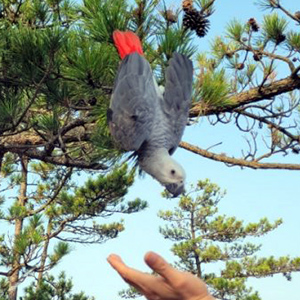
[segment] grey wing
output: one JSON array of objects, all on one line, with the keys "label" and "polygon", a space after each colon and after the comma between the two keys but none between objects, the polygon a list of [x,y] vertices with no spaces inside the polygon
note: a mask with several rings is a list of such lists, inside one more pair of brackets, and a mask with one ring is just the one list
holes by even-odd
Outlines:
[{"label": "grey wing", "polygon": [[155,90],[152,72],[148,61],[138,53],[134,53],[125,57],[119,68],[108,113],[108,121],[111,134],[119,146],[126,151],[137,151],[147,139],[152,128],[154,113],[158,98]]},{"label": "grey wing", "polygon": [[182,137],[187,122],[192,93],[193,71],[193,65],[190,59],[181,54],[175,53],[169,62],[169,65],[166,71],[166,80],[163,105],[163,109],[171,127],[170,133],[172,144],[171,142],[170,155],[174,152],[178,145]]}]

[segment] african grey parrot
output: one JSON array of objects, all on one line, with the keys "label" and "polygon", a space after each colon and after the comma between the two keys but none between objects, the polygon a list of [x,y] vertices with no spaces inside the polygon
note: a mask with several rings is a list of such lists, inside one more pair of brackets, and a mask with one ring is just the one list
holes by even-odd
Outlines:
[{"label": "african grey parrot", "polygon": [[193,69],[192,62],[182,54],[174,53],[166,70],[166,82],[164,91],[159,87],[152,73],[149,62],[144,58],[141,43],[138,37],[132,32],[115,31],[113,35],[114,42],[122,59],[115,82],[108,115],[108,123],[112,137],[121,148],[127,151],[136,151],[139,167],[160,182],[175,197],[184,192],[185,172],[181,165],[176,162],[171,156],[175,151],[182,137],[188,118],[188,113],[191,100]]}]

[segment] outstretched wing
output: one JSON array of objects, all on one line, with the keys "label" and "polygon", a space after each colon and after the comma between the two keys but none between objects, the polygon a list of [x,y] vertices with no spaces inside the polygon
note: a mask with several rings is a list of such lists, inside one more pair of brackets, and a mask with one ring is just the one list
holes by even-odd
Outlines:
[{"label": "outstretched wing", "polygon": [[157,105],[158,97],[155,90],[152,72],[148,61],[136,52],[126,56],[123,60],[119,68],[111,100],[110,108],[108,112],[108,121],[111,134],[120,147],[127,151],[135,151],[139,150],[141,146],[148,138],[153,122],[155,108]]},{"label": "outstretched wing", "polygon": [[171,139],[173,143],[170,153],[171,155],[175,151],[182,137],[188,118],[188,114],[191,101],[193,74],[193,65],[190,59],[183,55],[175,52],[169,62],[169,65],[166,71],[166,80],[164,96],[163,109],[168,120],[171,125],[171,130],[170,134],[172,135]]}]

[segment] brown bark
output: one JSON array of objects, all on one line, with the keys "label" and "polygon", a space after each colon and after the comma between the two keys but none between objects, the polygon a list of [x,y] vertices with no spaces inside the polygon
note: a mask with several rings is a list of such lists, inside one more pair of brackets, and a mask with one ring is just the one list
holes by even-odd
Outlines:
[{"label": "brown bark", "polygon": [[254,169],[273,169],[296,170],[300,170],[300,164],[275,163],[262,163],[255,161],[248,161],[243,159],[239,159],[231,157],[229,157],[223,154],[218,154],[202,149],[198,147],[185,142],[181,142],[180,147],[194,153],[206,158],[225,163],[231,165],[235,166],[246,167]]},{"label": "brown bark", "polygon": [[226,112],[231,112],[233,109],[247,104],[269,99],[278,95],[300,88],[300,76],[290,76],[283,79],[267,84],[262,87],[258,87],[252,88],[247,91],[236,94],[231,96],[228,102],[232,104],[225,105],[221,107],[208,107],[203,103],[201,103],[201,100],[191,108],[190,113],[190,118],[201,116],[206,116],[219,113]]},{"label": "brown bark", "polygon": [[47,236],[46,234],[43,250],[41,257],[40,268],[39,267],[40,271],[38,273],[38,285],[40,285],[42,281],[43,276],[45,267],[46,266],[46,262],[48,254],[48,249],[50,241],[51,230],[52,226],[51,221],[52,223],[52,219],[49,219],[47,229]]},{"label": "brown bark", "polygon": [[[21,269],[20,260],[20,254],[14,248],[13,253],[13,257],[12,270],[13,270],[10,276],[9,277],[9,299],[12,300],[16,300],[17,298],[17,288],[19,277],[20,267]],[[21,161],[22,175],[18,200],[18,204],[21,206],[25,206],[27,197],[27,184],[28,172],[27,168],[28,164],[28,158],[23,156],[20,157]],[[20,217],[15,220],[15,230],[14,234],[15,240],[21,232],[23,227],[23,223],[24,217]]]},{"label": "brown bark", "polygon": [[[45,141],[40,135],[33,131],[26,131],[0,137],[0,154],[3,152],[9,152],[21,155],[25,155],[30,158],[39,160],[57,165],[62,165],[68,167],[72,167],[96,170],[103,170],[107,169],[107,165],[96,162],[91,162],[84,159],[67,157],[63,154],[60,156],[56,155],[52,155],[52,152],[47,153],[47,151],[39,150],[36,148],[46,148],[47,146],[53,149],[57,146],[57,140],[59,136],[53,138],[49,141]],[[69,124],[61,129],[61,140],[68,148],[68,144],[72,145],[73,148],[76,143],[90,142],[91,134],[94,127],[94,124],[85,124],[83,120],[79,119]],[[83,125],[86,125],[84,129]]]},{"label": "brown bark", "polygon": [[[200,278],[202,277],[201,267],[201,263],[197,251],[198,250],[197,243],[194,242],[194,243],[193,248],[194,255],[197,272],[197,277]],[[196,239],[196,235],[194,221],[195,216],[194,215],[194,211],[191,211],[191,218],[190,216],[191,224],[191,229],[192,237],[193,241],[197,240]]]}]

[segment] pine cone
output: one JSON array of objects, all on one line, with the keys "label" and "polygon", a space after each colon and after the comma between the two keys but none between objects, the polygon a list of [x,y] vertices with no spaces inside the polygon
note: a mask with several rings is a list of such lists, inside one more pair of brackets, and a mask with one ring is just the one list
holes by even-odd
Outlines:
[{"label": "pine cone", "polygon": [[204,37],[207,33],[210,26],[209,20],[203,17],[201,18],[203,19],[199,20],[198,24],[198,28],[196,30],[197,35],[200,37]]},{"label": "pine cone", "polygon": [[236,69],[239,70],[243,70],[244,68],[244,63],[239,63],[236,65]]},{"label": "pine cone", "polygon": [[164,13],[164,16],[167,22],[172,23],[176,23],[178,19],[177,15],[175,15],[173,11],[169,9],[170,10],[166,10]]},{"label": "pine cone", "polygon": [[296,11],[298,12],[294,12],[296,13],[294,15],[296,19],[300,21],[300,11]]},{"label": "pine cone", "polygon": [[189,11],[193,9],[193,0],[183,0],[182,3],[182,7],[185,12]]},{"label": "pine cone", "polygon": [[278,36],[276,38],[276,43],[277,45],[283,42],[284,40],[285,42],[286,36],[283,34],[278,34]]},{"label": "pine cone", "polygon": [[193,9],[186,12],[185,13],[183,19],[183,26],[192,30],[196,31],[196,32],[199,37],[201,37],[205,36],[209,28],[209,20],[206,19],[203,14],[202,14],[195,9]]},{"label": "pine cone", "polygon": [[262,54],[256,52],[255,54],[254,52],[253,59],[256,61],[260,61],[262,58]]},{"label": "pine cone", "polygon": [[252,30],[252,31],[257,32],[258,32],[259,28],[259,27],[255,19],[254,18],[250,18],[248,21],[248,23],[250,26]]},{"label": "pine cone", "polygon": [[192,30],[196,30],[197,26],[196,26],[198,18],[198,11],[195,9],[193,9],[186,12],[185,13],[183,17],[183,25],[184,27]]},{"label": "pine cone", "polygon": [[233,54],[234,55],[232,52],[228,51],[229,52],[226,52],[225,56],[227,56],[225,57],[229,59],[233,58]]}]

